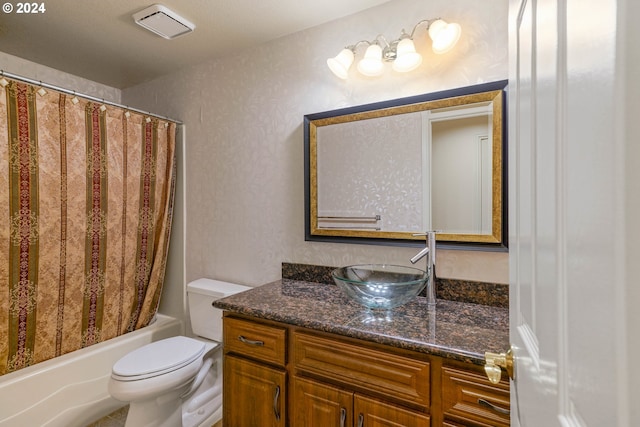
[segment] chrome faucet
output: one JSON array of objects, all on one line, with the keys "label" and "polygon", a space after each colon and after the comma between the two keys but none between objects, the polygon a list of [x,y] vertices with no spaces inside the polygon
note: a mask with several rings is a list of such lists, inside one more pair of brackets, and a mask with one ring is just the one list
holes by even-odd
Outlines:
[{"label": "chrome faucet", "polygon": [[436,246],[435,231],[430,231],[423,233],[413,234],[413,236],[426,236],[426,247],[409,260],[413,265],[426,256],[426,269],[428,276],[427,280],[426,293],[428,308],[434,308],[436,304],[435,288],[436,280],[435,266],[436,254]]}]

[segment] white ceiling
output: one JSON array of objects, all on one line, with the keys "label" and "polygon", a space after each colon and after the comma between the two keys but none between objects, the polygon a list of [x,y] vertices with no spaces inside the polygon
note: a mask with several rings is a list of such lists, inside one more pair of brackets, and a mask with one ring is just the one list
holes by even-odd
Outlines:
[{"label": "white ceiling", "polygon": [[[197,25],[194,32],[172,40],[162,38],[134,23],[132,14],[153,4],[155,0],[44,0],[46,12],[36,14],[0,13],[0,51],[113,87],[123,89],[211,58],[227,55],[236,50],[256,45],[385,3],[390,0],[162,0],[158,2]],[[17,2],[11,1],[15,9]]]}]

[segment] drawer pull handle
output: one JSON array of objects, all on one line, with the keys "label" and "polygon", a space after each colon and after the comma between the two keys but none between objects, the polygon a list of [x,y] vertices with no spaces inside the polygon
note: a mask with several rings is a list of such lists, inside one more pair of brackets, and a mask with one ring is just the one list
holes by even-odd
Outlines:
[{"label": "drawer pull handle", "polygon": [[238,335],[238,340],[246,344],[256,346],[264,346],[264,342],[263,341],[253,340],[248,339],[241,335],[239,337]]},{"label": "drawer pull handle", "polygon": [[490,409],[501,414],[506,415],[510,415],[510,411],[509,409],[505,409],[495,405],[484,399],[478,399],[478,403],[479,405]]},{"label": "drawer pull handle", "polygon": [[341,408],[340,411],[340,427],[345,427],[346,417],[346,410],[345,408]]},{"label": "drawer pull handle", "polygon": [[358,417],[358,422],[357,427],[364,427],[364,417],[362,413],[360,413]]},{"label": "drawer pull handle", "polygon": [[280,386],[276,386],[275,392],[274,395],[273,407],[276,420],[280,420],[280,414],[278,402],[280,394]]}]

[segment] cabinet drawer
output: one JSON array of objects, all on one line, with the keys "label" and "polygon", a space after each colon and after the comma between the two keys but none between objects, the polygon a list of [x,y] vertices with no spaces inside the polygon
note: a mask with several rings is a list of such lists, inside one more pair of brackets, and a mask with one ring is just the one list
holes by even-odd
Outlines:
[{"label": "cabinet drawer", "polygon": [[280,366],[284,366],[286,362],[286,329],[282,328],[229,317],[224,317],[224,344],[225,352],[231,352],[266,362],[275,364]]},{"label": "cabinet drawer", "polygon": [[398,402],[423,410],[429,409],[430,401],[430,366],[427,362],[359,345],[297,332],[293,336],[292,355],[296,373],[322,379],[367,394]]},{"label": "cabinet drawer", "polygon": [[448,367],[442,367],[442,401],[444,416],[463,425],[484,426],[510,426],[510,416],[508,412],[510,408],[509,386],[507,381],[502,381],[498,384],[493,384],[485,377],[478,373],[456,369]]}]

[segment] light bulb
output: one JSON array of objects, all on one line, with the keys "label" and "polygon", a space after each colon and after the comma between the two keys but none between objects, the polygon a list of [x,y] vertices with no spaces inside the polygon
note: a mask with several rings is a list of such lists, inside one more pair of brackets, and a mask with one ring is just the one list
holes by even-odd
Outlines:
[{"label": "light bulb", "polygon": [[348,76],[348,71],[354,59],[354,54],[351,49],[345,48],[336,56],[332,58],[327,59],[327,64],[331,71],[338,77],[345,80]]},{"label": "light bulb", "polygon": [[416,69],[422,62],[422,56],[416,52],[412,39],[408,38],[404,38],[397,44],[397,56],[393,63],[392,67],[395,71],[402,72],[407,72]]},{"label": "light bulb", "polygon": [[375,44],[369,46],[365,52],[364,56],[358,63],[357,70],[362,74],[366,76],[378,76],[383,73],[382,50],[380,46]]},{"label": "light bulb", "polygon": [[446,21],[439,19],[430,24],[428,32],[430,37],[433,41],[432,48],[435,53],[440,54],[448,52],[455,46],[459,39],[461,34],[461,28],[459,24],[455,23],[447,23]]}]

